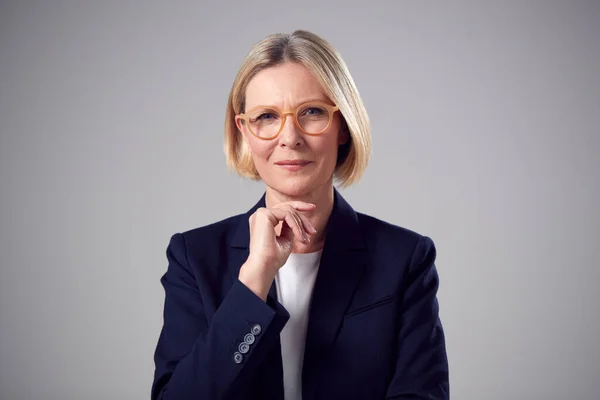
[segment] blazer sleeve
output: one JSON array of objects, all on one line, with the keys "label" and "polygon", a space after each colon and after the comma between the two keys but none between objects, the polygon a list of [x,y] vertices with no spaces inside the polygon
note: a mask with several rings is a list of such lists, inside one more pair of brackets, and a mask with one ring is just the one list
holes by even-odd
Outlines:
[{"label": "blazer sleeve", "polygon": [[445,345],[445,338],[440,319],[438,303],[436,296],[439,284],[438,274],[434,263],[436,256],[436,250],[433,242],[430,238],[422,236],[417,243],[406,274],[404,286],[402,291],[401,310],[398,316],[399,320],[399,330],[397,338],[397,349],[395,371],[386,394],[386,399],[449,399],[449,378],[448,363]]},{"label": "blazer sleeve", "polygon": [[[198,283],[187,259],[185,240],[181,232],[173,235],[167,248],[168,269],[161,279],[165,292],[163,324],[154,355],[155,371],[151,394],[152,400],[223,399],[239,397],[252,379],[253,374],[272,346],[289,318],[289,313],[277,302],[265,303],[242,283],[236,280],[211,319],[207,320]],[[240,343],[246,343],[247,347],[240,349]]]}]

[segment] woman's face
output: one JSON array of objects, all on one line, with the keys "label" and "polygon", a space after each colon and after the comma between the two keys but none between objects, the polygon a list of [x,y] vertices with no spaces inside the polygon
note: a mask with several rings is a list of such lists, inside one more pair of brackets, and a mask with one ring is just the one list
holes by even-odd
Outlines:
[{"label": "woman's face", "polygon": [[[333,183],[333,173],[335,168],[339,146],[347,141],[347,134],[340,132],[341,123],[339,111],[334,113],[332,123],[326,131],[317,136],[304,135],[294,124],[292,116],[288,115],[282,130],[276,138],[269,140],[263,140],[256,137],[242,124],[238,123],[251,152],[254,163],[261,178],[269,188],[287,197],[299,197],[308,195],[317,189]],[[247,87],[246,94],[246,112],[257,106],[274,106],[282,110],[292,110],[304,102],[316,100],[332,104],[318,81],[308,69],[301,64],[290,62],[265,69],[252,78]],[[301,167],[286,167],[281,163],[289,160],[306,160],[308,164]]]}]

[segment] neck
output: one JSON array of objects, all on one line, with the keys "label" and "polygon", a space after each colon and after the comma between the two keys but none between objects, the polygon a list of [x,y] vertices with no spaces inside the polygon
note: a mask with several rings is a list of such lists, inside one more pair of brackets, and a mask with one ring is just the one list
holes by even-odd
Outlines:
[{"label": "neck", "polygon": [[[325,184],[308,193],[298,196],[290,196],[275,190],[267,186],[265,198],[266,207],[268,208],[285,201],[301,201],[315,204],[316,208],[312,211],[308,212],[299,211],[299,213],[306,217],[315,228],[318,234],[310,235],[311,241],[307,246],[299,242],[294,242],[292,250],[293,253],[306,253],[318,251],[324,247],[326,225],[333,209],[334,198],[333,181],[331,180]],[[277,235],[280,235],[281,223],[276,228]]]}]

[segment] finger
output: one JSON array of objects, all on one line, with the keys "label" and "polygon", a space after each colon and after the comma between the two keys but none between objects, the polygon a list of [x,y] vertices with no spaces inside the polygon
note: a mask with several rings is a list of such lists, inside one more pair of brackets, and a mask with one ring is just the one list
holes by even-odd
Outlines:
[{"label": "finger", "polygon": [[299,222],[292,213],[294,209],[288,208],[274,208],[269,209],[270,213],[276,220],[275,226],[281,221],[285,221],[288,225],[294,234],[295,239],[300,241],[304,241],[305,234],[303,232]]},{"label": "finger", "polygon": [[317,232],[306,216],[303,215],[295,210],[291,211],[299,221],[299,223],[301,226],[307,240],[307,242],[310,242],[310,238],[309,235],[313,235]]},{"label": "finger", "polygon": [[284,220],[284,219],[288,214],[292,214],[293,217],[297,222],[301,229],[303,229],[303,225],[300,219],[299,214],[296,209],[295,209],[289,205],[281,204],[269,209],[276,218],[280,221]]},{"label": "finger", "polygon": [[252,219],[255,219],[257,214],[260,214],[265,216],[270,222],[273,226],[274,227],[284,218],[285,214],[279,210],[275,209],[259,208],[256,213],[251,216],[250,218],[250,222],[252,225]]},{"label": "finger", "polygon": [[300,241],[307,244],[310,240],[307,233],[311,230],[306,230],[306,229],[299,213],[297,213],[295,209],[289,206],[284,205],[279,208],[275,208],[270,209],[273,216],[279,220],[285,220],[292,229],[296,238]]},{"label": "finger", "polygon": [[285,208],[284,208],[272,207],[274,208],[267,209],[274,218],[275,218],[278,224],[281,221],[285,220],[285,218],[289,212],[289,209]]},{"label": "finger", "polygon": [[292,214],[288,212],[285,218],[285,220],[292,229],[294,233],[295,238],[300,241],[306,243],[308,242],[308,238],[307,236],[302,229],[298,221],[294,218],[293,214]]},{"label": "finger", "polygon": [[293,244],[295,237],[293,230],[285,220],[282,222],[282,226],[280,234],[278,238],[279,239],[283,238],[284,239]]},{"label": "finger", "polygon": [[305,229],[305,227],[301,218],[298,212],[294,209],[290,207],[288,210],[289,210],[289,212],[297,222],[299,227],[302,232],[304,238],[308,239],[308,233]]},{"label": "finger", "polygon": [[308,211],[313,210],[317,206],[313,203],[311,203],[299,201],[288,201],[290,202],[285,202],[285,205],[288,205],[299,211]]},{"label": "finger", "polygon": [[[308,221],[304,215],[303,215],[296,209],[289,203],[280,203],[279,207],[287,210],[292,213],[297,220],[303,231],[307,234],[316,232],[312,226]],[[309,205],[313,205],[315,204],[309,203],[303,203]],[[301,203],[303,202],[298,202]]]},{"label": "finger", "polygon": [[304,228],[304,230],[308,233],[313,235],[317,233],[316,229],[314,227],[308,219],[308,218],[300,214],[297,215],[301,218]]}]

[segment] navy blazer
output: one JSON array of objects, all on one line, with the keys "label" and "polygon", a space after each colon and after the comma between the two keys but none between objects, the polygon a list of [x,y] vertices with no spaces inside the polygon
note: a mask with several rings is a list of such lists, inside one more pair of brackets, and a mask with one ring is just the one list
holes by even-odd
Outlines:
[{"label": "navy blazer", "polygon": [[[334,188],[334,205],[327,227],[325,243],[310,305],[302,379],[302,399],[449,399],[448,365],[444,335],[439,317],[437,300],[438,276],[434,263],[436,255],[434,244],[430,238],[355,211]],[[210,225],[173,235],[167,248],[168,268],[161,281],[165,291],[164,322],[154,356],[156,369],[150,398],[155,399],[283,399],[283,374],[279,334],[289,318],[289,312],[278,302],[274,282],[265,303],[238,280],[238,271],[249,255],[249,217],[259,207],[265,207],[265,195],[247,212]]]}]

